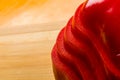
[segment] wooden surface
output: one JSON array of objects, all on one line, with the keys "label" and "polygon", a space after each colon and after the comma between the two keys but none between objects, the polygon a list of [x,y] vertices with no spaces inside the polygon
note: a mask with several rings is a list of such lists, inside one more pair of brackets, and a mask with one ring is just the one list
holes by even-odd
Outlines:
[{"label": "wooden surface", "polygon": [[[60,31],[61,28],[65,26],[65,25],[68,20],[73,14],[78,5],[83,1],[81,0],[49,0],[42,6],[41,6],[40,10],[36,7],[32,10],[34,11],[29,10],[25,10],[27,11],[27,15],[26,16],[22,13],[8,20],[1,25],[0,30],[0,80],[54,80],[54,76],[52,70],[51,55],[51,51],[54,44],[59,31]],[[32,17],[31,19],[28,17]]]},{"label": "wooden surface", "polygon": [[[16,31],[8,31],[8,29],[0,28],[0,31],[4,31],[0,33],[0,52],[1,50],[0,57],[0,79],[3,80],[54,80],[53,71],[52,73],[51,55],[51,50],[55,41],[55,39],[59,31],[60,27],[60,26],[64,26],[63,22],[57,22],[59,23],[55,23],[43,24],[34,26],[34,28],[33,30],[32,28],[33,26],[26,26],[19,29],[18,27],[14,28],[15,30],[16,28],[17,32]],[[46,29],[43,28],[46,27]],[[10,29],[12,30],[12,28]]]}]

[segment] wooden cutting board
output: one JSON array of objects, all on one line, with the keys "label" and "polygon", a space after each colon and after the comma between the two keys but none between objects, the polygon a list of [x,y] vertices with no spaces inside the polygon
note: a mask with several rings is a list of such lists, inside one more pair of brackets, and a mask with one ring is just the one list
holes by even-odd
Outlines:
[{"label": "wooden cutting board", "polygon": [[37,25],[29,25],[22,27],[20,25],[20,27],[0,28],[1,33],[0,34],[0,52],[1,50],[0,57],[0,79],[3,80],[54,80],[53,72],[52,71],[51,50],[55,42],[56,37],[61,27],[64,26],[65,22],[58,22],[54,23],[49,23]]},{"label": "wooden cutting board", "polygon": [[[68,20],[73,14],[78,5],[83,1],[81,0],[48,0],[45,4],[40,7],[40,9],[39,10],[38,6],[31,9],[27,10],[23,13],[22,11],[22,13],[11,18],[2,24],[0,28],[0,80],[54,80],[54,77],[52,69],[51,52],[53,46],[55,42],[57,36],[59,32],[66,24],[66,23]],[[27,15],[22,15],[25,14]]]}]

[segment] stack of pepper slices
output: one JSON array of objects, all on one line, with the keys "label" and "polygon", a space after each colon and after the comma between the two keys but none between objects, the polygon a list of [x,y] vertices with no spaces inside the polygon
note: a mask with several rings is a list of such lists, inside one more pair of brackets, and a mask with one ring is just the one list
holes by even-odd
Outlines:
[{"label": "stack of pepper slices", "polygon": [[63,28],[59,34],[54,47],[52,51],[52,54],[53,68],[56,80],[120,80],[120,0],[87,0],[79,6],[75,14],[69,21],[67,25]]}]

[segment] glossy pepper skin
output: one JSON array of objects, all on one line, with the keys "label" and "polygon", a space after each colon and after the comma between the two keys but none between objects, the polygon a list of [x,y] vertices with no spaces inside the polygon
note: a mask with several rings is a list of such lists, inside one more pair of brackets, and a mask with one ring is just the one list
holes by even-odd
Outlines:
[{"label": "glossy pepper skin", "polygon": [[120,0],[87,0],[79,6],[75,13],[75,14],[69,21],[67,25],[63,28],[59,34],[53,49],[52,52],[52,56],[53,68],[56,80],[120,80],[120,7]]}]

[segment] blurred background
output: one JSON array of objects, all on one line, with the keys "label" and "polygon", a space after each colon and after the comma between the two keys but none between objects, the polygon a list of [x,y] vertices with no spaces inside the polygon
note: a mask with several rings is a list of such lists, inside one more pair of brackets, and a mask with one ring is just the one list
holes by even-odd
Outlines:
[{"label": "blurred background", "polygon": [[57,36],[59,32],[66,24],[69,19],[74,13],[76,9],[84,0],[0,0],[0,79],[3,80],[54,80],[54,78],[52,70],[51,55],[51,51],[54,44]]},{"label": "blurred background", "polygon": [[82,2],[84,1],[82,0],[0,0],[0,24],[5,25],[11,25],[9,26],[18,25],[35,24],[45,23],[53,21],[61,21],[69,19],[73,14],[75,11],[78,5]]}]

